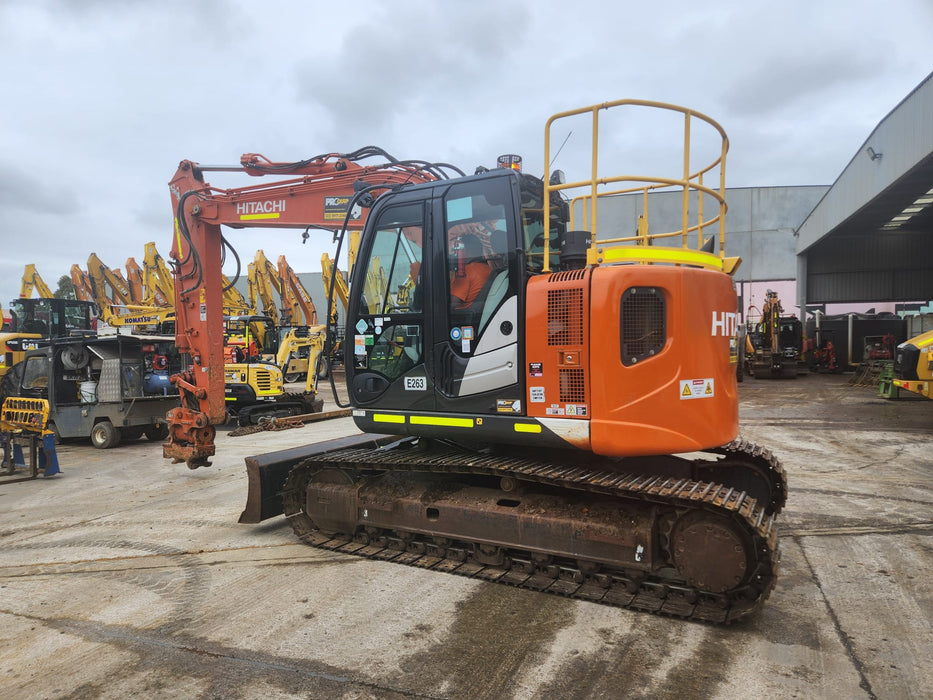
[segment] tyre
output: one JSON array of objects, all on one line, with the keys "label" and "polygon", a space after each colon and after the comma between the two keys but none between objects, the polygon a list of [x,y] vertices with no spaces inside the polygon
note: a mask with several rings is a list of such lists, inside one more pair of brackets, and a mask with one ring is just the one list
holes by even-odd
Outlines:
[{"label": "tyre", "polygon": [[153,441],[163,441],[169,436],[169,428],[166,423],[162,423],[158,425],[147,426],[144,430],[144,433],[148,440]]},{"label": "tyre", "polygon": [[317,365],[317,377],[322,380],[327,379],[330,373],[330,360],[322,355],[319,358]]},{"label": "tyre", "polygon": [[290,354],[283,365],[283,380],[287,383],[292,383],[300,381],[305,374],[301,372],[287,372],[285,371],[294,360],[297,359],[294,354]]},{"label": "tyre", "polygon": [[143,426],[133,426],[131,427],[125,427],[120,429],[121,435],[121,442],[137,440],[142,437],[144,430]]},{"label": "tyre", "polygon": [[93,426],[90,437],[93,446],[99,449],[107,449],[119,445],[121,436],[118,428],[108,421],[102,421]]}]

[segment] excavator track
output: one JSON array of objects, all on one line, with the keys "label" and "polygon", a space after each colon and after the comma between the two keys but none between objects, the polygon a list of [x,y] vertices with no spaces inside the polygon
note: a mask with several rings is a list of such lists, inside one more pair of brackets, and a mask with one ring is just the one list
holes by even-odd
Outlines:
[{"label": "excavator track", "polygon": [[[736,487],[688,478],[622,473],[491,454],[476,454],[449,448],[428,450],[383,448],[342,450],[310,458],[293,468],[282,493],[284,510],[298,536],[308,544],[325,549],[521,587],[614,606],[717,624],[729,624],[758,610],[775,585],[779,559],[773,504],[764,506]],[[391,475],[400,480],[412,475],[456,475],[498,480],[505,494],[522,484],[581,495],[585,498],[606,499],[621,508],[628,505],[649,513],[663,555],[649,571],[516,547],[497,547],[481,539],[438,537],[419,529],[366,527],[352,522],[352,532],[334,531],[333,527],[321,529],[306,512],[308,486],[314,480],[357,484]],[[770,453],[739,440],[713,452],[744,464],[755,463],[783,484],[783,470]]]},{"label": "excavator track", "polygon": [[[787,501],[787,485],[786,476],[782,464],[769,449],[759,446],[744,439],[740,438],[723,446],[704,451],[711,454],[721,455],[724,459],[718,462],[710,463],[694,472],[694,478],[710,481],[719,481],[721,477],[727,477],[728,483],[747,491],[761,503],[769,514],[779,514]],[[749,476],[740,484],[735,483],[735,475],[743,473]]]}]

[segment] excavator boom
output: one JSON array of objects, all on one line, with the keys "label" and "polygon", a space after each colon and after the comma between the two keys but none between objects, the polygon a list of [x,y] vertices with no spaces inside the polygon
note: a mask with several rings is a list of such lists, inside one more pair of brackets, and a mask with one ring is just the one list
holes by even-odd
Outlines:
[{"label": "excavator boom", "polygon": [[20,297],[25,298],[30,298],[34,289],[35,289],[39,298],[52,298],[54,294],[39,274],[34,264],[26,264],[22,279]]},{"label": "excavator boom", "polygon": [[[226,241],[220,228],[280,228],[337,230],[361,228],[366,220],[366,208],[378,194],[408,184],[423,182],[445,176],[445,168],[418,162],[401,162],[376,149],[363,149],[351,154],[327,154],[294,163],[276,163],[256,154],[244,155],[239,166],[203,166],[188,160],[182,161],[169,185],[176,225],[171,254],[173,260],[176,319],[176,346],[185,364],[183,370],[171,378],[180,391],[181,405],[166,416],[171,430],[163,455],[193,468],[206,465],[214,450],[214,426],[225,421],[221,262]],[[240,172],[248,175],[286,178],[239,188],[217,189],[205,181],[204,174],[211,171]],[[375,158],[385,159],[379,165],[364,165],[359,162]]]}]

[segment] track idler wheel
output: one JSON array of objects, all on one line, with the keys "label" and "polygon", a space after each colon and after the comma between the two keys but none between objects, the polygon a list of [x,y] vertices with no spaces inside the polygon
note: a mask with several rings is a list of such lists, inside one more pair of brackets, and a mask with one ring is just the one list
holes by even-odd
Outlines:
[{"label": "track idler wheel", "polygon": [[671,556],[677,570],[688,584],[700,590],[713,593],[724,593],[740,586],[746,581],[752,568],[753,551],[748,539],[728,517],[705,511],[690,511],[675,522],[671,536]]},{"label": "track idler wheel", "polygon": [[[353,535],[357,527],[357,511],[355,493],[358,477],[349,471],[340,469],[328,468],[312,473],[305,484],[305,496],[304,511],[313,525],[323,533]],[[372,540],[375,533],[369,533]]]}]

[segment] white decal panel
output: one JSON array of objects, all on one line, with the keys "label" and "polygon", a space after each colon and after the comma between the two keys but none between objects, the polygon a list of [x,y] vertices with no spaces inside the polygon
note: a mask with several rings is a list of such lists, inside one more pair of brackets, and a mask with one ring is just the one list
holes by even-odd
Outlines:
[{"label": "white decal panel", "polygon": [[427,391],[427,382],[426,377],[410,376],[406,376],[404,384],[406,391]]},{"label": "white decal panel", "polygon": [[693,399],[712,398],[715,394],[714,383],[714,378],[706,378],[702,379],[696,379],[680,380],[679,384],[680,388],[680,397],[682,400]]}]

